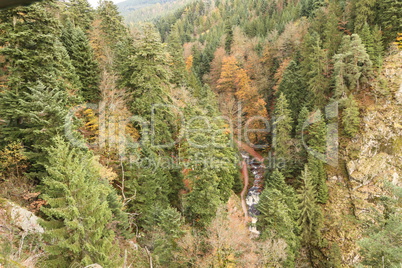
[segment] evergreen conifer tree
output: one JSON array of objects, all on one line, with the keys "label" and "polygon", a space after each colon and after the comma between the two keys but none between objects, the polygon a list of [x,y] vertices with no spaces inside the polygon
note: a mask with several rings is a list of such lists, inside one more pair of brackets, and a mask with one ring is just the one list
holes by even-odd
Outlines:
[{"label": "evergreen conifer tree", "polygon": [[81,28],[83,31],[87,31],[91,28],[91,24],[94,18],[94,11],[93,9],[87,0],[69,0],[66,4],[66,14],[68,18],[68,19],[72,21],[74,26],[77,27]]},{"label": "evergreen conifer tree", "polygon": [[367,85],[372,76],[372,63],[360,38],[356,33],[351,36],[344,36],[338,54],[334,56],[335,63],[334,67],[335,83],[335,93],[338,98],[360,89],[363,86]]},{"label": "evergreen conifer tree", "polygon": [[316,249],[321,245],[322,238],[321,237],[321,231],[323,220],[321,211],[319,207],[316,202],[316,193],[307,164],[301,174],[301,178],[303,185],[298,194],[299,202],[299,216],[298,223],[301,229],[301,237],[302,245],[306,247],[308,251],[310,261],[313,263],[317,257],[315,254]]},{"label": "evergreen conifer tree", "polygon": [[94,159],[91,153],[84,152],[76,148],[72,148],[59,137],[55,137],[53,146],[46,149],[49,155],[46,167],[49,176],[42,180],[42,197],[48,204],[40,208],[47,218],[42,223],[45,228],[45,238],[49,244],[46,248],[49,257],[45,260],[47,267],[69,267],[73,265],[85,266],[96,263],[108,267],[119,267],[120,263],[118,252],[114,246],[114,233],[108,226],[114,217],[107,198],[113,190],[107,181],[100,181],[99,176],[99,171],[94,165]]},{"label": "evergreen conifer tree", "polygon": [[301,74],[300,65],[296,61],[292,60],[283,75],[283,77],[278,89],[277,96],[278,98],[282,92],[288,101],[290,107],[288,107],[291,111],[291,117],[294,121],[296,119],[300,110],[305,103],[309,94],[306,90],[305,81]]},{"label": "evergreen conifer tree", "polygon": [[308,165],[310,176],[316,191],[316,196],[317,202],[322,203],[326,203],[328,199],[328,189],[326,183],[326,179],[327,177],[325,169],[324,164],[321,159],[319,159],[317,155],[313,154],[316,153],[325,154],[326,148],[326,144],[327,130],[325,122],[321,112],[319,110],[313,115],[315,122],[309,126],[308,131],[309,131],[307,143],[309,145],[309,149],[314,151],[309,152],[308,157]]},{"label": "evergreen conifer tree", "polygon": [[82,85],[81,94],[86,101],[96,101],[100,99],[99,85],[100,81],[100,73],[98,64],[94,58],[94,55],[92,49],[89,44],[89,40],[81,29],[73,26],[72,22],[67,21],[61,35],[61,39],[69,54],[69,56]]},{"label": "evergreen conifer tree", "polygon": [[288,165],[292,159],[292,153],[291,149],[292,143],[292,136],[291,136],[293,120],[292,121],[291,113],[287,99],[282,92],[279,97],[275,106],[274,115],[274,120],[273,127],[274,125],[273,135],[274,133],[273,143],[275,150],[275,156],[278,161],[282,161],[286,164],[284,170],[280,170],[283,172],[286,172],[286,176],[291,173],[291,165]]},{"label": "evergreen conifer tree", "polygon": [[347,99],[345,101],[345,108],[342,115],[342,121],[343,129],[346,135],[350,137],[354,137],[357,133],[359,130],[360,121],[360,117],[359,108],[356,101],[355,100],[352,95]]}]

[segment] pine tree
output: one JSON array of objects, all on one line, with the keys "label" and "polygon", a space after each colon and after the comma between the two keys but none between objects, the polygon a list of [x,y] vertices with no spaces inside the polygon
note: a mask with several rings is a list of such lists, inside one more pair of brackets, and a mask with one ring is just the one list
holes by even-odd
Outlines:
[{"label": "pine tree", "polygon": [[341,97],[358,90],[364,86],[367,86],[369,81],[372,77],[372,63],[360,38],[356,33],[351,36],[344,36],[338,54],[334,56],[335,63],[334,67],[335,83],[335,93],[337,97]]},{"label": "pine tree", "polygon": [[275,150],[275,156],[278,161],[282,161],[287,164],[282,172],[286,172],[286,176],[291,173],[291,165],[288,165],[292,159],[292,148],[291,150],[292,143],[292,139],[291,134],[293,121],[291,117],[291,113],[287,99],[282,92],[279,97],[275,106],[274,114],[274,118],[273,128],[274,126],[273,135],[274,133],[273,143]]},{"label": "pine tree", "polygon": [[49,176],[42,180],[42,197],[48,204],[40,208],[47,218],[42,223],[45,228],[45,239],[49,243],[46,249],[48,256],[46,260],[46,267],[69,267],[73,265],[86,266],[95,263],[109,267],[119,267],[120,263],[114,241],[114,232],[107,227],[113,218],[113,214],[108,202],[107,197],[113,190],[107,181],[99,181],[99,171],[94,165],[94,159],[92,154],[76,148],[72,148],[59,137],[55,137],[53,146],[46,149],[49,155],[46,167]]},{"label": "pine tree", "polygon": [[345,101],[345,108],[342,115],[342,119],[343,129],[345,134],[350,137],[354,137],[358,132],[359,131],[360,119],[359,114],[360,116],[358,105],[352,95],[347,99]]},{"label": "pine tree", "polygon": [[80,92],[84,99],[89,102],[93,102],[100,99],[99,85],[100,81],[100,72],[98,64],[94,58],[94,54],[90,45],[88,39],[84,33],[80,28],[74,27],[70,21],[67,21],[61,35],[61,39],[68,52],[69,56],[82,85],[81,92]]}]

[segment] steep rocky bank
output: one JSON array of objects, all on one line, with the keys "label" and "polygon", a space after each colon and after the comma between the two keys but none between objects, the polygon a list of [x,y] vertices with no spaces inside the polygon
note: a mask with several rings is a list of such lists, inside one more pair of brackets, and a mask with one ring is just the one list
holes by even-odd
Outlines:
[{"label": "steep rocky bank", "polygon": [[348,141],[340,141],[346,145],[341,150],[341,160],[338,168],[330,170],[327,182],[330,194],[329,202],[324,206],[325,216],[325,237],[328,241],[328,255],[339,245],[344,267],[355,266],[361,259],[357,242],[364,236],[364,229],[366,221],[373,221],[372,213],[380,212],[384,210],[378,199],[385,194],[384,185],[388,182],[401,186],[402,180],[402,84],[402,52],[393,51],[385,60],[382,73],[373,85],[372,91],[360,96],[360,110],[362,115],[361,128],[359,135]]}]

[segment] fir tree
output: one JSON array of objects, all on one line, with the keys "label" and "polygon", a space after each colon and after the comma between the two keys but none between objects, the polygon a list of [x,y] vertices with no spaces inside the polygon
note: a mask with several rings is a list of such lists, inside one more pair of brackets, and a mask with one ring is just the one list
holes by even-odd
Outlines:
[{"label": "fir tree", "polygon": [[287,164],[285,168],[282,172],[286,171],[286,175],[289,175],[291,171],[291,167],[289,164],[292,158],[292,153],[291,149],[292,143],[292,139],[291,135],[292,129],[292,125],[293,121],[291,117],[291,113],[288,102],[284,94],[282,92],[279,97],[275,106],[274,114],[275,118],[274,125],[274,135],[273,142],[275,150],[275,156],[277,159],[277,161],[282,161]]},{"label": "fir tree", "polygon": [[72,64],[73,65],[82,85],[81,94],[87,102],[96,101],[100,99],[99,85],[100,81],[100,71],[97,63],[94,57],[94,55],[88,39],[84,33],[80,28],[74,27],[70,21],[67,21],[63,29],[61,39],[69,54]]},{"label": "fir tree", "polygon": [[[190,192],[184,196],[184,200],[183,204],[187,221],[193,225],[200,228],[205,228],[215,216],[218,206],[228,200],[232,192],[236,170],[236,155],[234,149],[230,145],[229,136],[223,130],[223,122],[211,122],[209,128],[205,130],[205,120],[193,120],[190,126],[188,126],[186,138],[181,145],[181,153],[185,158],[190,160],[189,164],[191,168],[184,178],[190,181],[192,188]],[[203,111],[199,108],[191,108],[186,113],[191,118]],[[211,109],[207,116],[211,119],[216,116],[216,108],[202,107],[203,110]],[[204,105],[211,105],[206,97]]]},{"label": "fir tree", "polygon": [[308,123],[309,113],[309,109],[305,106],[301,109],[297,122],[298,122],[296,128],[296,143],[298,146],[298,152],[296,156],[297,157],[296,166],[298,170],[302,170],[304,166],[304,164],[307,160],[307,151],[304,144],[307,144],[308,136],[308,126],[304,125]]},{"label": "fir tree", "polygon": [[227,22],[226,21],[225,30],[226,37],[225,40],[225,49],[226,53],[230,54],[231,53],[231,49],[233,41],[233,32],[232,25],[231,25]]},{"label": "fir tree", "polygon": [[321,48],[322,44],[321,40],[318,34],[314,32],[311,36],[311,39],[309,43],[311,52],[308,56],[308,71],[306,72],[307,78],[307,84],[310,95],[313,99],[312,105],[319,107],[323,107],[326,101],[326,95],[328,95],[329,82],[330,82],[327,76],[329,72],[327,53],[324,49]]},{"label": "fir tree", "polygon": [[113,47],[117,44],[116,40],[121,40],[127,38],[127,30],[124,25],[122,16],[120,15],[117,7],[112,1],[104,0],[100,0],[99,5],[97,9],[97,15],[101,20],[101,29],[105,34],[105,38],[108,44]]},{"label": "fir tree", "polygon": [[258,218],[257,224],[260,230],[263,230],[261,237],[263,239],[281,238],[285,240],[287,244],[286,253],[287,253],[287,257],[283,264],[286,267],[293,267],[295,264],[295,258],[297,254],[298,246],[298,241],[297,234],[295,231],[297,224],[293,216],[294,211],[289,207],[285,201],[287,197],[277,189],[273,188],[267,188],[261,193],[258,209],[261,214]]},{"label": "fir tree", "polygon": [[324,165],[323,160],[319,159],[316,153],[325,154],[326,148],[326,144],[327,130],[325,122],[321,112],[319,110],[312,116],[315,122],[309,126],[308,131],[309,131],[308,136],[307,144],[309,145],[309,150],[308,161],[308,166],[310,175],[317,194],[316,196],[317,202],[322,203],[326,203],[328,199],[328,191],[326,183],[326,179],[327,177]]},{"label": "fir tree", "polygon": [[93,9],[87,0],[71,0],[66,3],[66,14],[69,20],[71,20],[75,26],[80,28],[84,31],[88,31],[91,27],[91,24],[94,18],[94,11]]},{"label": "fir tree", "polygon": [[402,5],[401,1],[397,0],[386,0],[382,1],[379,1],[380,9],[379,15],[379,19],[381,22],[381,27],[384,32],[385,46],[390,42],[394,41],[397,36],[397,34],[402,32],[402,19],[400,15],[402,11]]},{"label": "fir tree", "polygon": [[375,16],[375,8],[377,1],[378,0],[353,0],[352,2],[354,6],[353,5],[354,11],[353,9],[354,17],[354,28],[355,32],[359,32],[363,29],[365,24],[370,23],[371,23]]},{"label": "fir tree", "polygon": [[37,165],[46,157],[43,148],[47,146],[54,135],[63,132],[64,121],[69,107],[73,102],[73,98],[69,97],[75,93],[81,86],[67,52],[58,39],[59,23],[50,12],[53,7],[52,3],[42,2],[25,7],[19,7],[0,12],[0,26],[3,33],[0,39],[1,48],[0,52],[4,57],[3,67],[5,68],[8,81],[7,86],[0,94],[0,115],[7,123],[0,126],[5,141],[23,140],[25,146],[29,148],[28,152],[31,156],[30,160],[33,161],[33,170],[38,172]]},{"label": "fir tree", "polygon": [[172,103],[167,86],[171,75],[169,64],[165,47],[161,42],[159,37],[152,25],[146,23],[142,28],[134,43],[128,52],[128,56],[120,59],[118,68],[120,73],[119,86],[126,89],[129,108],[133,114],[141,116],[149,122],[153,122],[151,135],[153,145],[169,145],[173,140],[173,136],[176,131],[174,122],[175,116],[172,110],[167,105]]},{"label": "fir tree", "polygon": [[370,26],[366,23],[360,33],[360,36],[362,40],[362,43],[365,45],[368,56],[369,55],[374,67],[378,68],[381,66],[382,62],[383,47],[382,42],[382,35],[380,31],[377,26],[372,29],[374,30],[371,30]]},{"label": "fir tree", "polygon": [[298,223],[301,229],[301,237],[302,245],[306,247],[308,251],[310,262],[314,264],[316,256],[315,252],[320,245],[322,240],[321,235],[321,230],[323,221],[322,214],[320,208],[316,203],[316,193],[307,164],[302,172],[301,178],[303,185],[299,192],[298,196],[299,200],[299,216]]},{"label": "fir tree", "polygon": [[295,120],[297,117],[300,110],[305,103],[309,94],[308,94],[306,90],[305,81],[301,74],[300,66],[297,62],[292,60],[283,75],[283,77],[278,89],[277,96],[280,96],[281,93],[283,93],[288,101],[289,105],[289,109],[291,110],[291,118]]},{"label": "fir tree", "polygon": [[27,88],[40,81],[46,86],[72,92],[80,88],[80,84],[74,68],[64,47],[58,40],[58,34],[60,26],[58,22],[50,12],[52,4],[47,2],[42,2],[31,5],[27,7],[19,7],[0,12],[0,30],[4,33],[0,38],[1,49],[0,54],[5,57],[4,66],[7,70],[8,78],[8,87],[17,94],[28,91]]},{"label": "fir tree", "polygon": [[354,99],[352,95],[347,99],[345,101],[345,108],[342,115],[342,120],[343,130],[346,135],[350,137],[353,137],[358,133],[359,129],[360,121],[360,117],[359,108],[357,103]]},{"label": "fir tree", "polygon": [[47,149],[49,155],[46,167],[49,176],[42,180],[42,197],[48,204],[40,208],[47,218],[42,223],[45,228],[45,238],[49,244],[46,248],[49,257],[45,260],[47,267],[69,267],[73,265],[86,266],[95,263],[109,267],[119,267],[120,263],[118,256],[118,252],[114,246],[114,232],[107,226],[113,220],[113,214],[108,202],[107,197],[113,190],[106,181],[99,180],[99,171],[94,165],[94,159],[91,153],[81,151],[76,148],[72,148],[59,137],[54,139],[54,145]]}]

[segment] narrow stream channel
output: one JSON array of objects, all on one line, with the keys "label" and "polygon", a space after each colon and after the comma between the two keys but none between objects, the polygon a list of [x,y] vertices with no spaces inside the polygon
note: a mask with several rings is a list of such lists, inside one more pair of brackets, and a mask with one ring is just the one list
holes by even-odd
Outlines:
[{"label": "narrow stream channel", "polygon": [[[241,149],[241,155],[243,159],[241,166],[241,170],[243,179],[243,190],[241,194],[242,207],[247,221],[251,221],[249,231],[259,236],[260,232],[256,229],[257,217],[259,214],[257,207],[259,201],[259,197],[263,189],[264,182],[263,181],[265,170],[266,168],[263,163],[264,158],[259,154],[255,150],[241,142],[238,142],[239,146]],[[249,180],[249,170],[254,178],[252,187],[248,190]]]}]

